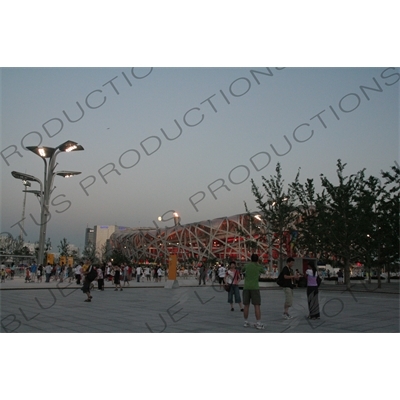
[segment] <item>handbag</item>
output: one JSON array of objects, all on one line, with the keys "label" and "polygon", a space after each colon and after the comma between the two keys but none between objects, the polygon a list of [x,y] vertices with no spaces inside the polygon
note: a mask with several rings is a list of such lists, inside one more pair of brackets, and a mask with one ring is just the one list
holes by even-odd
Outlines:
[{"label": "handbag", "polygon": [[227,292],[229,292],[231,288],[236,277],[237,271],[235,271],[235,274],[232,279],[232,283],[231,284],[225,283],[224,286],[224,290]]},{"label": "handbag", "polygon": [[316,278],[317,284],[318,288],[321,284],[322,280],[318,274],[317,276],[317,280]]}]

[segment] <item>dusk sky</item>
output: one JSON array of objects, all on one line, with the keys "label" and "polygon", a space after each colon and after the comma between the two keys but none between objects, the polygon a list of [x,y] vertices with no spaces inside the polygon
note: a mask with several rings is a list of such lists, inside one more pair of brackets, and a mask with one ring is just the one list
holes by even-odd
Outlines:
[{"label": "dusk sky", "polygon": [[[244,201],[255,211],[250,180],[261,183],[261,176],[268,177],[275,173],[276,164],[280,161],[286,183],[293,180],[299,168],[301,181],[314,177],[318,187],[321,173],[334,180],[337,160],[347,163],[346,171],[349,175],[366,167],[366,174],[378,175],[399,160],[399,68],[384,67],[368,68],[278,68],[274,67],[220,68],[3,68],[1,72],[2,109],[1,140],[1,231],[19,235],[23,201],[23,183],[10,175],[14,169],[43,179],[44,162],[23,147],[40,145],[55,147],[70,139],[84,146],[84,151],[58,154],[56,171],[64,170],[81,171],[80,175],[67,179],[55,177],[51,211],[47,232],[55,252],[62,237],[79,247],[83,246],[85,228],[97,225],[117,225],[129,227],[154,227],[154,220],[160,227],[173,225],[171,221],[158,223],[157,218],[165,213],[164,219],[171,218],[170,209],[179,213],[183,224],[232,215],[244,212]],[[38,240],[39,203],[33,194],[27,194],[24,227],[27,241],[34,242]],[[38,189],[33,182],[31,189]]]}]

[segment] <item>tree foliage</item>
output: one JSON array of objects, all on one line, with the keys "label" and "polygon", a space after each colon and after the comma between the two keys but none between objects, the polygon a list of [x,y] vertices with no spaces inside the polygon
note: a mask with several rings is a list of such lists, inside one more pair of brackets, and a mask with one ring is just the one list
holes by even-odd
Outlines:
[{"label": "tree foliage", "polygon": [[375,268],[378,272],[378,277],[383,266],[388,268],[393,264],[399,264],[399,215],[400,171],[398,166],[392,166],[390,172],[382,172],[383,183],[374,176],[365,177],[365,169],[349,176],[345,174],[345,164],[337,160],[336,181],[333,182],[321,173],[320,178],[322,192],[318,194],[312,179],[307,179],[304,184],[300,182],[300,172],[296,175],[295,179],[285,191],[279,163],[276,168],[276,175],[267,179],[262,177],[263,193],[252,180],[252,190],[258,209],[272,231],[277,235],[280,248],[279,254],[282,262],[283,232],[294,228],[298,233],[297,246],[299,256],[311,256],[344,268],[346,284],[350,287],[350,266],[356,262],[362,262],[368,269]]},{"label": "tree foliage", "polygon": [[70,245],[66,238],[64,238],[60,241],[60,245],[58,245],[58,247],[60,255],[61,256],[69,257],[71,255],[70,252]]},{"label": "tree foliage", "polygon": [[[290,187],[286,188],[282,176],[280,163],[278,163],[275,170],[276,174],[268,179],[262,176],[262,188],[260,189],[252,179],[251,182],[251,187],[261,219],[265,223],[267,240],[271,240],[270,245],[278,252],[279,258],[279,269],[282,269],[285,256],[288,256],[288,250],[284,246],[285,234],[294,228],[294,223],[296,219],[296,208],[294,204],[294,198]],[[252,222],[256,229],[260,229],[260,226]],[[246,204],[244,204],[249,215],[251,215]]]}]

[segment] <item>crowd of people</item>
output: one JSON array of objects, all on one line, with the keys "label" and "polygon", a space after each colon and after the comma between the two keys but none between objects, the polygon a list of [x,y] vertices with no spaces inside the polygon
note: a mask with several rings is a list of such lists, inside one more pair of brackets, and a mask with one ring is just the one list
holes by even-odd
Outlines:
[{"label": "crowd of people", "polygon": [[[104,291],[105,282],[110,282],[114,287],[114,291],[120,291],[134,279],[138,282],[148,281],[161,282],[163,278],[167,280],[169,269],[160,265],[143,264],[133,265],[125,262],[115,266],[112,262],[96,265],[87,260],[83,264],[79,263],[74,266],[70,265],[48,264],[44,266],[33,263],[25,268],[25,283],[41,282],[44,276],[46,282],[55,281],[72,283],[74,281],[79,285],[86,296],[85,302],[91,302],[93,297],[91,293],[97,281],[97,290]],[[265,272],[265,268],[258,262],[258,255],[252,254],[250,262],[246,264],[239,270],[233,260],[226,266],[219,264],[209,267],[201,263],[189,270],[183,266],[179,268],[179,276],[185,278],[193,275],[198,281],[198,285],[204,285],[208,282],[216,283],[228,292],[228,301],[231,311],[234,311],[234,304],[237,304],[244,317],[244,327],[250,326],[248,320],[251,303],[253,306],[256,319],[255,328],[264,330],[264,326],[261,322],[261,298],[259,284],[259,276]],[[297,270],[293,272],[294,259],[289,256],[282,271],[284,300],[283,309],[283,318],[290,319],[289,309],[293,303],[293,291],[298,281],[304,276]],[[320,319],[318,295],[319,277],[316,264],[310,261],[304,277],[307,281],[307,295],[309,312],[308,319]],[[1,282],[5,280],[8,275],[11,280],[15,274],[15,269],[6,272],[5,266],[1,264]],[[240,294],[239,283],[244,279],[243,295]]]}]

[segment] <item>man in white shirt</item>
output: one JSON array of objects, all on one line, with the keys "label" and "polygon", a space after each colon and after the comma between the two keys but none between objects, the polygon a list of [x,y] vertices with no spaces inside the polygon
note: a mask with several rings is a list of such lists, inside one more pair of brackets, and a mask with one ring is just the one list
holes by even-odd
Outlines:
[{"label": "man in white shirt", "polygon": [[79,285],[81,281],[81,271],[82,267],[79,263],[75,268],[75,273],[76,283]]},{"label": "man in white shirt", "polygon": [[226,275],[226,270],[224,266],[222,264],[218,269],[218,278],[220,287],[222,287],[223,283],[224,283],[224,279]]},{"label": "man in white shirt", "polygon": [[50,282],[50,278],[52,271],[53,268],[51,264],[47,264],[45,268],[46,280],[45,282]]},{"label": "man in white shirt", "polygon": [[137,282],[140,282],[140,278],[142,273],[142,269],[140,265],[138,265],[136,269],[136,276]]},{"label": "man in white shirt", "polygon": [[161,267],[159,267],[157,271],[158,278],[158,282],[161,282],[163,274],[163,271]]},{"label": "man in white shirt", "polygon": [[151,272],[149,267],[147,267],[144,269],[144,273],[146,277],[146,280],[149,281],[151,280]]}]

